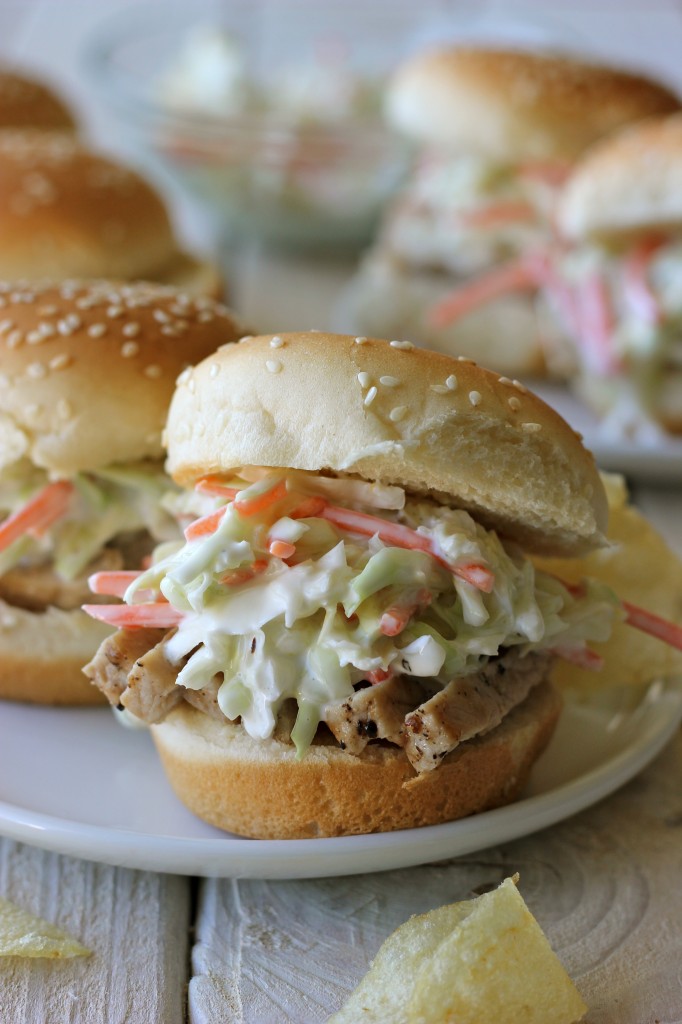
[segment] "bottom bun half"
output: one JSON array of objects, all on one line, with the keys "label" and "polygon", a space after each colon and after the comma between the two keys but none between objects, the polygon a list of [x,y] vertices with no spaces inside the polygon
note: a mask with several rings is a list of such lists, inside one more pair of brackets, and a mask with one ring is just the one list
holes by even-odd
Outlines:
[{"label": "bottom bun half", "polygon": [[101,642],[111,633],[111,628],[90,618],[79,609],[67,611],[52,607],[43,612],[28,611],[0,601],[0,699],[52,705],[101,705],[107,702],[104,696],[83,674],[82,668],[93,656]]},{"label": "bottom bun half", "polygon": [[311,838],[396,830],[446,822],[509,803],[519,797],[534,763],[549,742],[561,710],[561,699],[548,683],[543,683],[491,733],[460,745],[433,771],[416,776],[403,751],[390,745],[370,744],[359,757],[343,752],[330,736],[329,743],[316,741],[302,760],[297,760],[293,745],[274,739],[252,740],[239,724],[218,721],[187,705],[175,709],[164,722],[151,728],[165,771],[177,796],[194,814],[216,827],[251,838],[278,839]]}]

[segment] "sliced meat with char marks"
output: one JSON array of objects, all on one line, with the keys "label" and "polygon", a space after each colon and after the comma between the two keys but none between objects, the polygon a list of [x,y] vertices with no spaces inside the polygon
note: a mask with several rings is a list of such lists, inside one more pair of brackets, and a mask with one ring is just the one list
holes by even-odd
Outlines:
[{"label": "sliced meat with char marks", "polygon": [[523,657],[509,650],[503,656],[493,659],[479,672],[453,680],[444,688],[406,717],[403,743],[406,755],[417,772],[432,771],[447,754],[465,740],[488,732],[500,724],[505,715],[525,700],[532,688],[547,678],[552,655],[547,652],[535,653]]},{"label": "sliced meat with char marks", "polygon": [[359,754],[371,739],[382,739],[401,745],[405,716],[424,699],[425,689],[422,683],[411,677],[396,675],[379,683],[360,689],[340,703],[328,706],[325,713],[325,722],[342,747],[350,753]]},{"label": "sliced meat with char marks", "polygon": [[119,706],[121,702],[121,697],[128,684],[128,675],[138,659],[161,641],[167,633],[165,629],[120,630],[105,639],[91,661],[83,670],[85,674],[105,695],[112,705]]}]

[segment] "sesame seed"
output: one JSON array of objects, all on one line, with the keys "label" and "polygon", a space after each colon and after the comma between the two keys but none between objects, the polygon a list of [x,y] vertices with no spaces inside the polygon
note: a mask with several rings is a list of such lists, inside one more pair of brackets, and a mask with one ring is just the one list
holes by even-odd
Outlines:
[{"label": "sesame seed", "polygon": [[74,313],[70,313],[64,318],[66,323],[70,326],[72,330],[76,330],[81,327],[82,323],[81,319],[78,315]]},{"label": "sesame seed", "polygon": [[357,378],[362,388],[366,388],[370,386],[371,382],[371,377],[369,373],[363,371],[357,374]]},{"label": "sesame seed", "polygon": [[354,340],[355,344],[359,345],[363,345],[367,343],[368,339],[364,336],[357,336]]},{"label": "sesame seed", "polygon": [[123,306],[119,305],[112,305],[107,308],[106,315],[110,318],[116,318],[120,316],[124,311]]},{"label": "sesame seed", "polygon": [[508,404],[510,408],[514,411],[518,411],[521,407],[521,403],[519,399],[515,397],[508,398]]},{"label": "sesame seed", "polygon": [[38,312],[40,316],[51,316],[55,315],[58,311],[56,306],[52,304],[46,304],[38,307]]},{"label": "sesame seed", "polygon": [[475,366],[476,362],[471,358],[462,356],[458,356],[457,361]]},{"label": "sesame seed", "polygon": [[45,366],[39,362],[34,362],[27,367],[27,375],[33,379],[37,379],[45,377],[47,373]]},{"label": "sesame seed", "polygon": [[7,347],[14,349],[20,345],[24,339],[23,332],[15,329],[8,334],[6,339]]},{"label": "sesame seed", "polygon": [[280,372],[282,368],[282,363],[277,360],[266,360],[266,367],[269,372],[275,374]]},{"label": "sesame seed", "polygon": [[379,383],[387,387],[392,388],[400,385],[400,381],[399,379],[389,375],[384,375],[379,378]]},{"label": "sesame seed", "polygon": [[404,418],[407,412],[407,406],[397,406],[392,409],[389,414],[389,419],[394,422],[397,422]]},{"label": "sesame seed", "polygon": [[524,394],[527,393],[527,388],[518,380],[514,379],[512,382],[513,387],[514,387],[520,392]]},{"label": "sesame seed", "polygon": [[169,323],[171,319],[170,315],[165,311],[161,309],[155,309],[153,312],[153,316],[156,321],[163,324]]},{"label": "sesame seed", "polygon": [[54,370],[58,370],[66,368],[73,361],[71,356],[66,353],[61,353],[49,359],[49,367]]},{"label": "sesame seed", "polygon": [[67,420],[72,417],[73,410],[69,401],[65,399],[60,399],[57,404],[57,413],[61,419]]},{"label": "sesame seed", "polygon": [[270,341],[270,347],[275,348],[280,348],[284,345],[283,339],[279,336],[273,336]]},{"label": "sesame seed", "polygon": [[196,389],[196,382],[193,376],[189,378],[187,385],[188,389],[192,395],[194,394]]},{"label": "sesame seed", "polygon": [[101,323],[95,323],[88,327],[88,335],[93,338],[98,338],[103,336],[106,332],[107,328],[105,324]]},{"label": "sesame seed", "polygon": [[473,389],[469,394],[469,400],[472,406],[478,406],[482,399],[481,393]]},{"label": "sesame seed", "polygon": [[[201,310],[197,315],[197,321],[200,323],[208,323],[212,322],[215,318],[214,313],[209,310]],[[248,340],[248,338],[244,338],[246,339],[241,340]]]},{"label": "sesame seed", "polygon": [[498,383],[499,383],[506,386],[512,386],[512,380],[506,376],[502,376],[498,378]]},{"label": "sesame seed", "polygon": [[37,344],[43,341],[44,337],[40,330],[36,329],[27,333],[26,338],[27,343],[32,344]]},{"label": "sesame seed", "polygon": [[374,386],[372,386],[367,393],[364,400],[364,405],[369,406],[373,402],[377,395],[377,388]]},{"label": "sesame seed", "polygon": [[220,365],[215,362],[211,364],[209,372],[210,377],[213,378],[217,377],[220,371]]},{"label": "sesame seed", "polygon": [[5,319],[0,322],[0,335],[4,335],[6,333],[11,330],[14,325],[14,321],[10,319]]},{"label": "sesame seed", "polygon": [[156,364],[152,364],[144,368],[144,375],[151,379],[156,379],[160,377],[162,372],[161,367]]},{"label": "sesame seed", "polygon": [[192,367],[186,367],[179,375],[176,380],[176,384],[179,386],[186,384],[190,379],[192,375]]},{"label": "sesame seed", "polygon": [[[528,422],[523,424],[522,425],[522,429],[528,432],[536,433],[542,430],[541,424],[534,422]],[[578,436],[580,440],[580,435],[578,435]]]},{"label": "sesame seed", "polygon": [[177,337],[180,332],[174,324],[169,323],[161,326],[160,331],[161,335],[172,337]]},{"label": "sesame seed", "polygon": [[140,325],[136,323],[123,324],[123,333],[124,337],[129,338],[136,338],[140,332]]},{"label": "sesame seed", "polygon": [[73,329],[67,319],[60,319],[57,324],[57,329],[59,333],[63,336],[67,336],[73,333]]},{"label": "sesame seed", "polygon": [[239,344],[242,344],[248,342],[252,340],[252,336],[248,335],[239,339]]},{"label": "sesame seed", "polygon": [[410,341],[390,340],[390,346],[396,349],[407,351],[413,350],[415,346]]},{"label": "sesame seed", "polygon": [[430,386],[430,390],[435,393],[443,395],[444,394],[448,394],[450,390],[446,385],[442,384],[436,384]]},{"label": "sesame seed", "polygon": [[456,390],[458,383],[456,376],[453,374],[448,376],[445,382],[447,388],[452,391]]},{"label": "sesame seed", "polygon": [[121,355],[125,358],[129,358],[133,357],[138,354],[139,350],[139,346],[136,342],[132,341],[128,341],[123,344],[121,348]]}]

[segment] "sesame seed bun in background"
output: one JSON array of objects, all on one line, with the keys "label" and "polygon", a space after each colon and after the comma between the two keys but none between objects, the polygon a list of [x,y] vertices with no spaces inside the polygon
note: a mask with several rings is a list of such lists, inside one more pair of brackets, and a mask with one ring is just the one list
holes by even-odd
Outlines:
[{"label": "sesame seed bun in background", "polygon": [[656,114],[666,114],[680,108],[679,98],[666,87],[642,75],[566,56],[499,49],[451,47],[419,53],[397,70],[387,90],[387,114],[394,126],[419,142],[474,153],[505,162],[529,159],[575,159],[589,144],[619,126]]},{"label": "sesame seed bun in background", "polygon": [[0,68],[0,128],[30,128],[71,132],[75,132],[77,126],[72,113],[62,99],[55,94],[52,88],[22,73],[4,68]]},{"label": "sesame seed bun in background", "polygon": [[[530,550],[571,554],[600,546],[606,523],[606,497],[592,458],[563,419],[522,386],[475,365],[401,343],[311,332],[252,338],[219,351],[180,378],[168,418],[169,471],[186,487],[207,474],[230,475],[243,465],[291,468],[403,486],[410,493],[470,511],[480,521]],[[439,823],[509,802],[519,795],[534,762],[549,740],[561,707],[557,694],[542,680],[499,726],[456,747],[435,768],[416,777],[402,749],[387,743],[369,745],[355,756],[320,729],[309,751],[301,759],[281,731],[264,740],[253,739],[240,725],[180,703],[151,732],[176,795],[196,814],[221,828],[256,837],[289,838],[377,831]]]},{"label": "sesame seed bun in background", "polygon": [[593,146],[576,166],[562,192],[557,211],[558,226],[563,236],[574,241],[622,236],[658,229],[677,230],[682,229],[682,112],[667,117],[653,118],[613,134]]},{"label": "sesame seed bun in background", "polygon": [[58,132],[16,131],[0,131],[0,279],[29,281],[83,279],[149,280],[178,287],[189,292],[221,297],[222,283],[217,267],[180,251],[165,206],[153,187],[134,171],[108,157],[95,153],[77,140]]},{"label": "sesame seed bun in background", "polygon": [[[243,331],[229,310],[206,297],[191,297],[171,287],[113,282],[67,282],[56,285],[0,284],[0,502],[5,482],[14,474],[42,472],[48,480],[71,479],[76,475],[139,462],[160,469],[163,457],[162,430],[176,378],[186,366],[205,357],[218,346],[237,339]],[[11,589],[6,575],[0,581],[0,649],[0,697],[46,703],[99,703],[101,696],[80,671],[109,629],[87,617],[80,609],[88,590],[73,607],[55,607],[48,594],[58,586],[49,562],[45,566],[48,591],[35,610],[33,596],[21,582],[22,562],[12,569]],[[20,595],[14,605],[12,594],[18,588]]]}]

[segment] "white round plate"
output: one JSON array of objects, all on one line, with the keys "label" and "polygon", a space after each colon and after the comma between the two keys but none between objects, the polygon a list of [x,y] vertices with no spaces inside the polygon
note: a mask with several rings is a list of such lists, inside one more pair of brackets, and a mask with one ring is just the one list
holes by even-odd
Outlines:
[{"label": "white round plate", "polygon": [[682,682],[655,683],[643,696],[622,696],[617,705],[594,700],[587,704],[567,704],[553,741],[535,768],[524,798],[512,805],[447,824],[398,832],[325,839],[271,841],[246,839],[222,833],[194,818],[175,798],[163,774],[149,734],[122,728],[107,709],[55,709],[0,703],[0,834],[57,852],[127,867],[203,876],[287,879],[339,875],[399,868],[465,854],[539,830],[569,816],[606,796],[641,770],[661,749],[682,720]]}]

